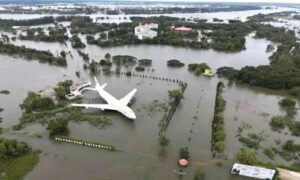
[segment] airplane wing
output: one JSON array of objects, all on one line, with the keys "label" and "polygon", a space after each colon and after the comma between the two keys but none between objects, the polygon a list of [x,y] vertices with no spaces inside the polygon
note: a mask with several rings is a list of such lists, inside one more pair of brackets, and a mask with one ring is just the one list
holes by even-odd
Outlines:
[{"label": "airplane wing", "polygon": [[115,110],[113,107],[107,104],[71,104],[72,106],[77,107],[93,108],[101,109],[102,111],[106,109],[111,110]]},{"label": "airplane wing", "polygon": [[138,89],[133,89],[133,90],[121,99],[120,100],[121,103],[127,105],[135,94],[137,90]]}]

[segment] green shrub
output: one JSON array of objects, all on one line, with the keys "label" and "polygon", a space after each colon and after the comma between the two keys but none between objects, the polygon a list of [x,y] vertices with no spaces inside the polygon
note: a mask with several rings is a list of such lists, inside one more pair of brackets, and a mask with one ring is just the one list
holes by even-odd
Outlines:
[{"label": "green shrub", "polygon": [[8,90],[2,90],[1,89],[0,94],[6,94],[6,95],[10,93]]},{"label": "green shrub", "polygon": [[135,69],[137,71],[145,71],[145,68],[142,66],[136,66]]},{"label": "green shrub", "polygon": [[272,149],[270,148],[265,148],[263,152],[264,152],[265,155],[269,157],[269,158],[273,160],[275,156],[275,155]]},{"label": "green shrub", "polygon": [[183,67],[185,64],[181,62],[180,61],[175,59],[170,59],[172,60],[167,61],[167,66],[172,67]]},{"label": "green shrub", "polygon": [[292,132],[292,135],[296,136],[300,136],[300,122],[290,122],[288,126],[290,131]]},{"label": "green shrub", "polygon": [[236,160],[241,163],[243,164],[252,165],[256,164],[258,161],[256,156],[256,152],[253,150],[241,149],[235,156]]},{"label": "green shrub", "polygon": [[68,121],[60,119],[56,119],[58,120],[53,120],[49,122],[47,126],[47,130],[49,131],[50,136],[61,135],[67,132],[68,131],[67,124],[68,126]]},{"label": "green shrub", "polygon": [[203,169],[202,168],[198,168],[195,173],[194,178],[194,180],[204,180],[205,178],[205,173]]},{"label": "green shrub", "polygon": [[179,151],[179,157],[180,159],[184,159],[188,160],[190,157],[188,147],[182,147],[184,148],[180,148]]},{"label": "green shrub", "polygon": [[273,117],[272,118],[270,124],[271,127],[276,130],[281,129],[283,129],[287,123],[287,119],[285,117],[281,116],[275,116]]},{"label": "green shrub", "polygon": [[18,157],[28,152],[29,152],[30,149],[25,142],[20,142],[14,139],[0,139],[0,162],[2,158],[3,159],[9,159],[13,158]]},{"label": "green shrub", "polygon": [[283,107],[295,107],[296,103],[296,101],[288,98],[285,98],[283,99],[278,103]]},{"label": "green shrub", "polygon": [[205,69],[212,69],[205,63],[196,64],[198,63],[192,63],[194,64],[189,64],[188,66],[188,70],[191,72],[193,72],[197,75],[199,75],[205,72]]},{"label": "green shrub", "polygon": [[53,100],[49,97],[43,97],[40,95],[34,92],[28,92],[28,93],[27,97],[23,100],[22,104],[20,104],[21,109],[24,110],[25,110],[26,113],[29,113],[33,111],[42,111],[51,110],[55,108],[55,104]]},{"label": "green shrub", "polygon": [[225,145],[224,141],[217,141],[214,145],[214,147],[217,152],[223,152],[225,147]]},{"label": "green shrub", "polygon": [[54,89],[56,97],[61,100],[66,99],[65,95],[70,93],[70,86],[72,86],[73,82],[72,80],[66,80],[64,81],[58,82],[57,86]]}]

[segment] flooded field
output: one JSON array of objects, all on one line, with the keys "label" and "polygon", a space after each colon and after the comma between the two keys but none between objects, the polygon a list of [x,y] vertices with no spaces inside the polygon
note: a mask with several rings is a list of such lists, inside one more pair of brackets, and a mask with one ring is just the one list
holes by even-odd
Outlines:
[{"label": "flooded field", "polygon": [[[35,149],[41,149],[40,162],[25,178],[29,180],[40,179],[163,179],[178,179],[173,170],[180,170],[177,164],[179,148],[187,146],[190,152],[191,165],[185,169],[186,173],[182,179],[192,179],[197,167],[203,167],[207,175],[207,179],[247,179],[229,174],[233,156],[242,146],[237,137],[238,128],[248,123],[251,127],[242,132],[261,133],[265,140],[260,143],[261,148],[257,150],[260,159],[268,161],[269,159],[262,153],[263,148],[276,145],[275,140],[279,139],[283,142],[289,139],[294,139],[295,143],[300,143],[300,140],[290,135],[287,130],[280,133],[272,131],[269,125],[270,119],[273,115],[278,115],[286,113],[278,106],[278,102],[285,94],[280,92],[231,83],[226,80],[216,77],[210,78],[202,76],[196,76],[187,70],[187,64],[192,63],[200,63],[204,62],[211,66],[213,71],[222,66],[227,66],[238,68],[248,65],[255,66],[269,64],[269,57],[273,52],[266,53],[266,47],[272,42],[262,39],[254,39],[250,34],[246,39],[246,50],[236,53],[224,53],[211,50],[200,50],[162,46],[143,45],[106,48],[101,48],[89,44],[83,51],[89,54],[90,58],[98,61],[103,58],[106,53],[113,55],[131,55],[139,58],[145,58],[153,60],[152,66],[147,69],[144,74],[183,80],[188,84],[184,97],[174,115],[166,132],[166,136],[170,139],[170,144],[163,151],[158,142],[159,122],[164,114],[162,106],[166,105],[168,98],[168,90],[178,89],[178,84],[170,82],[145,78],[98,74],[99,83],[108,83],[106,90],[116,97],[121,98],[134,88],[138,89],[136,100],[131,107],[135,112],[138,118],[134,121],[128,120],[118,113],[93,110],[83,110],[84,113],[92,113],[109,116],[113,124],[102,129],[92,127],[87,123],[69,123],[70,136],[81,139],[86,139],[115,145],[118,151],[112,152],[56,142],[49,140],[47,130],[39,124],[33,124],[20,131],[14,131],[9,128],[16,124],[22,113],[19,105],[26,96],[28,91],[38,91],[52,88],[60,81],[71,78],[74,82],[81,80],[91,81],[92,75],[87,71],[83,70],[83,61],[75,49],[71,48],[70,43],[64,44],[16,40],[13,44],[44,50],[49,50],[57,55],[61,50],[71,51],[73,58],[67,56],[68,66],[64,68],[27,60],[0,55],[0,89],[6,89],[10,91],[9,95],[0,97],[0,107],[4,108],[2,127],[8,128],[3,136],[23,140]],[[225,118],[225,153],[229,159],[220,168],[216,164],[216,159],[212,158],[211,147],[211,130],[214,108],[216,84],[222,79],[225,83],[224,97],[226,101]],[[167,68],[166,61],[172,59],[178,59],[186,64],[181,68]],[[84,101],[100,101],[98,94],[86,91]],[[41,138],[29,136],[33,131],[41,134]],[[275,161],[281,163],[290,163],[276,156]],[[80,71],[82,77],[76,78],[75,71]],[[300,120],[299,113],[295,119]]]},{"label": "flooded field", "polygon": [[[226,22],[230,19],[238,19],[242,21],[246,21],[247,17],[255,15],[260,13],[263,14],[267,14],[285,11],[287,11],[296,10],[293,8],[288,8],[278,7],[275,9],[266,9],[256,10],[238,11],[234,11],[234,13],[230,12],[224,12],[202,13],[195,13],[173,14],[155,14],[151,15],[147,14],[127,15],[113,15],[97,14],[93,14],[89,15],[93,20],[98,22],[101,23],[114,23],[129,22],[130,17],[137,16],[141,17],[160,16],[168,16],[181,18],[194,19],[194,18],[201,19],[206,19],[209,21],[207,22],[212,22],[214,18],[218,18],[222,19]],[[57,14],[0,14],[0,18],[3,19],[31,19],[38,18],[46,16],[61,16]],[[80,15],[86,15],[84,14],[77,14]],[[103,17],[105,18],[101,20],[102,16]]]}]

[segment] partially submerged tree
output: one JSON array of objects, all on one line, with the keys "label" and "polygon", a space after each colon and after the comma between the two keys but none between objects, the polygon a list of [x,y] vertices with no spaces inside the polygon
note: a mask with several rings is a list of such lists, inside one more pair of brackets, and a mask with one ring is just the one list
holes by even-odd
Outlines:
[{"label": "partially submerged tree", "polygon": [[236,160],[241,163],[249,165],[253,165],[257,163],[258,161],[256,156],[256,152],[254,150],[242,149],[235,155]]},{"label": "partially submerged tree", "polygon": [[60,135],[65,133],[68,132],[68,127],[67,129],[68,121],[60,119],[57,120],[54,120],[49,122],[47,126],[47,130],[49,131],[50,136]]},{"label": "partially submerged tree", "polygon": [[170,140],[164,135],[160,135],[158,139],[159,140],[159,144],[164,148],[165,147],[169,144]]},{"label": "partially submerged tree", "polygon": [[194,180],[204,180],[205,178],[205,173],[203,169],[202,168],[198,168],[195,173],[194,178]]}]

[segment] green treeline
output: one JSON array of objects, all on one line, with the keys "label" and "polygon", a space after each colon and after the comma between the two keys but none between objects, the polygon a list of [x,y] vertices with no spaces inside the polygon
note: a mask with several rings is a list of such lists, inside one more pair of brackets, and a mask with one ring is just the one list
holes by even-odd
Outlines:
[{"label": "green treeline", "polygon": [[168,92],[169,98],[169,107],[167,111],[165,113],[162,119],[159,123],[160,130],[159,132],[159,136],[163,135],[163,134],[166,130],[178,106],[180,102],[184,97],[183,95],[185,90],[187,87],[187,83],[180,83],[180,88],[178,89],[173,90]]},{"label": "green treeline", "polygon": [[61,57],[55,57],[51,52],[47,51],[38,50],[30,48],[28,48],[24,46],[17,46],[12,44],[4,43],[0,41],[0,53],[2,54],[6,54],[12,56],[18,55],[19,56],[29,60],[34,59],[38,60],[41,62],[47,62],[50,64],[58,65],[63,66],[67,65],[67,60]]},{"label": "green treeline", "polygon": [[71,42],[72,47],[75,48],[85,48],[86,46],[77,35],[73,35],[70,40]]},{"label": "green treeline", "polygon": [[121,13],[130,14],[164,14],[183,13],[197,13],[212,12],[216,12],[223,11],[221,12],[228,11],[228,12],[235,11],[253,10],[257,10],[261,9],[261,7],[256,5],[233,5],[219,6],[211,5],[208,7],[163,7],[147,9],[141,8],[121,8],[117,10],[111,10],[106,13],[109,14],[117,14]]},{"label": "green treeline", "polygon": [[222,153],[225,147],[225,143],[224,142],[225,138],[224,123],[224,115],[225,105],[226,103],[222,94],[223,92],[224,85],[223,82],[220,81],[217,85],[216,93],[215,106],[214,116],[212,124],[212,150],[215,154],[215,152]]},{"label": "green treeline", "polygon": [[67,40],[68,39],[68,35],[66,34],[67,30],[66,27],[61,26],[57,26],[53,27],[48,27],[49,35],[46,35],[45,31],[41,28],[31,28],[26,30],[26,35],[22,35],[22,34],[19,36],[21,40],[32,40],[36,41],[55,42],[63,42]]},{"label": "green treeline", "polygon": [[70,26],[71,28],[71,33],[74,34],[78,33],[87,34],[94,34],[99,32],[103,32],[118,27],[118,25],[114,23],[110,24],[106,23],[100,24],[94,23],[91,18],[86,16],[81,16],[83,17],[78,17],[74,18]]},{"label": "green treeline", "polygon": [[[245,49],[245,38],[244,36],[254,30],[250,25],[235,21],[229,24],[223,24],[207,23],[204,21],[200,21],[196,23],[187,22],[183,19],[170,17],[162,17],[150,17],[146,18],[142,17],[131,17],[132,23],[108,24],[101,24],[93,23],[91,18],[87,17],[80,17],[73,20],[71,24],[71,32],[74,33],[91,34],[100,33],[100,37],[95,39],[93,36],[87,36],[87,42],[90,44],[95,44],[101,47],[108,47],[135,44],[159,44],[177,46],[188,47],[200,49],[207,49],[212,48],[221,51],[239,51]],[[141,23],[158,23],[158,36],[152,39],[139,40],[134,34],[134,28]],[[186,33],[180,33],[174,32],[171,28],[173,25],[177,27],[182,26],[193,28],[193,31]],[[200,40],[198,39],[199,31],[204,35]],[[212,39],[212,43],[208,43],[208,38]],[[211,32],[207,32],[206,30],[211,30]]]},{"label": "green treeline", "polygon": [[296,95],[300,94],[299,88],[300,84],[300,46],[297,42],[294,31],[286,30],[282,28],[273,27],[268,25],[261,25],[257,28],[256,37],[259,38],[266,38],[274,42],[280,43],[277,50],[270,58],[270,65],[263,65],[255,67],[251,66],[246,66],[239,70],[234,69],[229,67],[223,67],[218,69],[218,75],[223,76],[235,81],[252,85],[258,86],[262,86],[267,88],[276,89],[287,89],[296,88],[296,90],[292,93]]},{"label": "green treeline", "polygon": [[14,26],[31,26],[44,24],[48,24],[58,22],[66,21],[70,21],[75,17],[73,16],[60,16],[56,17],[50,16],[45,16],[47,17],[43,17],[34,19],[22,20],[4,19],[0,19],[0,28],[10,28]]}]

